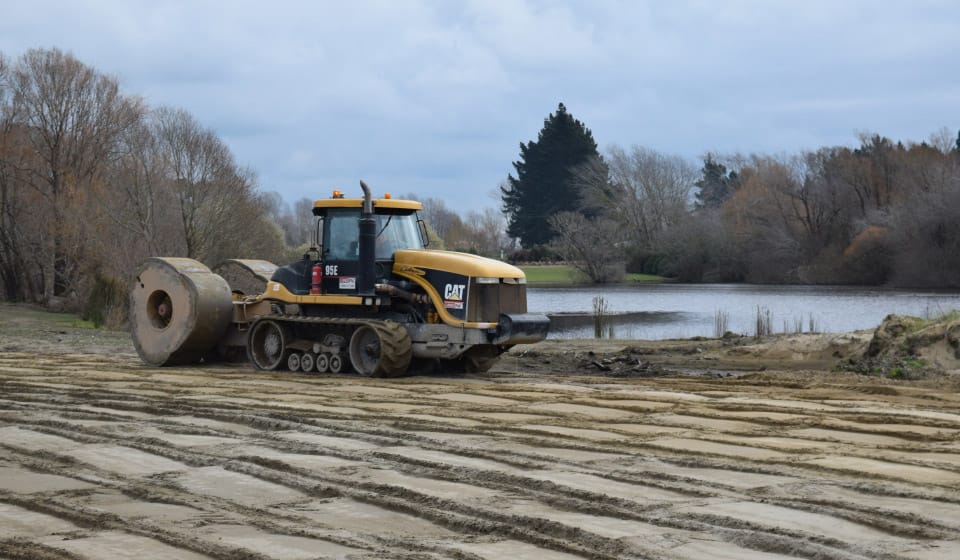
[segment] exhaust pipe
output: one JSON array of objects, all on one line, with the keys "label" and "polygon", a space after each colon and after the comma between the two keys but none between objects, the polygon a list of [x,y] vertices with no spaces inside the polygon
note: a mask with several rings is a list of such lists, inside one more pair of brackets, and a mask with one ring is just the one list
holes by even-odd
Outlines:
[{"label": "exhaust pipe", "polygon": [[390,284],[376,284],[375,288],[378,293],[385,293],[391,296],[413,303],[419,303],[426,304],[430,303],[430,299],[428,295],[424,294],[415,294]]},{"label": "exhaust pipe", "polygon": [[358,294],[362,296],[373,296],[375,287],[375,252],[376,222],[374,216],[371,191],[364,181],[359,181],[364,194],[361,216],[359,223],[359,256],[357,286]]},{"label": "exhaust pipe", "polygon": [[372,197],[371,190],[365,182],[361,180],[360,185],[364,195],[363,203],[362,208],[362,217],[371,217],[373,214],[373,210]]}]

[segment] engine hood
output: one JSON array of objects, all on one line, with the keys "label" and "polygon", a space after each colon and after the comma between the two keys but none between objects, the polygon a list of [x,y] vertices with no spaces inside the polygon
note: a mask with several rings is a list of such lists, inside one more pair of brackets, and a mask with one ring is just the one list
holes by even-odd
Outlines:
[{"label": "engine hood", "polygon": [[435,250],[413,250],[407,249],[397,251],[394,255],[394,263],[393,267],[395,272],[406,272],[416,274],[416,269],[425,269],[449,272],[472,277],[487,277],[525,279],[525,275],[519,268],[497,260],[465,253]]}]

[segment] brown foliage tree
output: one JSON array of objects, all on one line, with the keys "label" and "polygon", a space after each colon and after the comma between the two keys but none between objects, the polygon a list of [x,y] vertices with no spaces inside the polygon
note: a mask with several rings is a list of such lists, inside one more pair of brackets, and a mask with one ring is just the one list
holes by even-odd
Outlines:
[{"label": "brown foliage tree", "polygon": [[[760,282],[838,283],[958,286],[959,249],[954,242],[960,235],[953,225],[960,220],[958,205],[960,194],[960,158],[947,132],[942,130],[925,143],[904,145],[876,135],[861,134],[861,144],[856,150],[837,146],[791,156],[774,157],[757,155],[744,159],[739,170],[742,187],[720,209],[725,228],[709,228],[714,232],[730,232],[747,281]],[[704,247],[675,232],[666,237],[673,242],[667,249],[670,262],[696,263]],[[686,266],[685,279],[696,275],[696,267]],[[686,238],[687,244],[675,242]],[[710,275],[708,266],[703,277]]]},{"label": "brown foliage tree", "polygon": [[89,240],[89,205],[92,192],[102,184],[102,172],[114,156],[114,146],[119,136],[138,121],[142,113],[141,101],[121,94],[116,80],[95,71],[72,56],[57,49],[27,51],[9,71],[9,99],[3,108],[4,118],[15,131],[18,150],[29,150],[28,155],[14,154],[14,160],[30,166],[18,169],[15,189],[30,189],[35,196],[32,216],[37,252],[41,260],[39,269],[42,279],[42,291],[29,294],[34,299],[48,300],[53,297],[69,295],[76,290]]},{"label": "brown foliage tree", "polygon": [[289,254],[280,228],[270,217],[268,200],[257,191],[255,174],[237,166],[226,144],[183,111],[171,109],[148,110],[139,99],[121,94],[117,81],[88,67],[69,54],[54,50],[29,50],[12,65],[0,54],[0,298],[39,301],[63,301],[76,309],[97,286],[122,284],[145,257],[155,255],[194,257],[212,265],[227,257],[282,259]]}]

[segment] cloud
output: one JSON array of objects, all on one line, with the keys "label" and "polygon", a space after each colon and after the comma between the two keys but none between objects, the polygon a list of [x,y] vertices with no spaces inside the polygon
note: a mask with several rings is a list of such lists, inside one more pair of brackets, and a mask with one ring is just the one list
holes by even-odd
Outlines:
[{"label": "cloud", "polygon": [[512,169],[519,143],[534,139],[548,113],[561,101],[592,129],[599,144],[642,145],[692,158],[709,151],[790,151],[855,140],[854,131],[867,129],[901,139],[921,139],[953,119],[960,94],[960,79],[951,71],[960,45],[960,7],[954,1],[888,2],[809,0],[805,2],[582,0],[560,3],[544,0],[395,1],[319,2],[190,2],[33,0],[6,3],[0,23],[0,51],[14,57],[29,48],[58,46],[103,72],[119,76],[126,91],[144,96],[150,104],[183,107],[226,140],[240,162],[257,170],[264,188],[279,191],[289,200],[368,179],[395,192],[420,192],[468,207],[496,206],[489,195]]}]

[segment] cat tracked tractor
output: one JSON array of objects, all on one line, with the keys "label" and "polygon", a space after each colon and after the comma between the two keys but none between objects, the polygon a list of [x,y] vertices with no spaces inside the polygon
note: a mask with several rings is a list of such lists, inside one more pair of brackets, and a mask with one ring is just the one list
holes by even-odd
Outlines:
[{"label": "cat tracked tractor", "polygon": [[364,198],[346,198],[337,190],[330,199],[316,200],[312,213],[318,218],[314,244],[301,261],[280,267],[266,261],[228,260],[212,270],[195,260],[182,258],[150,258],[139,268],[130,295],[130,320],[134,344],[141,358],[150,365],[178,365],[218,359],[248,359],[257,369],[339,373],[352,371],[367,376],[395,377],[415,372],[485,372],[499,355],[514,345],[542,341],[550,328],[546,315],[526,313],[526,278],[520,269],[499,261],[463,253],[427,249],[426,225],[418,218],[419,201],[373,198],[368,187],[361,181]]}]

